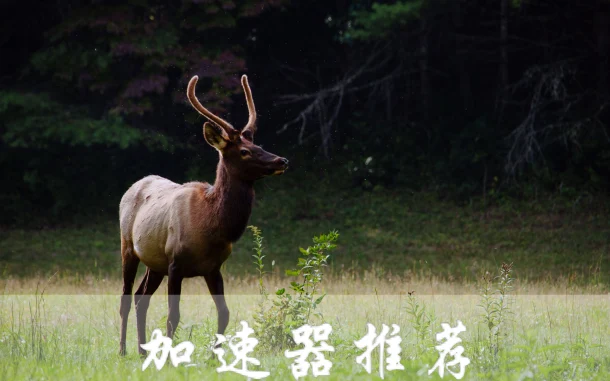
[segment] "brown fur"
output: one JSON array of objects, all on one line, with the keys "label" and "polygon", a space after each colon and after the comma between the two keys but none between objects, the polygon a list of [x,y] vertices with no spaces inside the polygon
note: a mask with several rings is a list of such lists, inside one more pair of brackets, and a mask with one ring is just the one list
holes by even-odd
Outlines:
[{"label": "brown fur", "polygon": [[[123,196],[119,207],[124,286],[120,310],[121,322],[120,354],[125,354],[126,327],[131,303],[131,294],[138,265],[141,261],[148,269],[135,295],[138,344],[146,343],[145,328],[146,315],[151,295],[156,291],[165,275],[169,277],[168,286],[169,308],[167,323],[167,337],[172,337],[179,320],[179,301],[182,279],[191,277],[203,276],[214,299],[218,313],[218,333],[223,334],[228,323],[229,313],[224,297],[224,286],[220,268],[231,252],[233,242],[238,240],[246,228],[254,199],[253,183],[264,176],[283,173],[287,167],[287,160],[265,151],[252,143],[255,130],[256,113],[247,79],[244,75],[242,80],[250,114],[248,123],[241,133],[233,128],[229,123],[211,113],[200,104],[194,94],[197,77],[193,77],[188,85],[187,95],[192,105],[212,122],[204,124],[204,139],[220,152],[215,184],[192,182],[180,185],[158,176],[148,176],[133,184]],[[139,347],[140,354],[144,354],[144,350]]]}]

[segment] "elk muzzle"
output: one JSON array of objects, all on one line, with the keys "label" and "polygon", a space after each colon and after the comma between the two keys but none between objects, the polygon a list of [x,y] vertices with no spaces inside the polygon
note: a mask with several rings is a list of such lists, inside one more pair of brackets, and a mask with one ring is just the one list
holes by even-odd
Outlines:
[{"label": "elk muzzle", "polygon": [[274,161],[277,163],[278,167],[278,169],[274,170],[273,175],[280,175],[284,173],[287,170],[289,161],[285,158],[279,157]]}]

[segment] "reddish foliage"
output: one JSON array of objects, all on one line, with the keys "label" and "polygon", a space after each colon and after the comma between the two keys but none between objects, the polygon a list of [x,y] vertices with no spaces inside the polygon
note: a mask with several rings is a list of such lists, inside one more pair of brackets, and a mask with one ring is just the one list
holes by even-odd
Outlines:
[{"label": "reddish foliage", "polygon": [[[255,0],[240,2],[229,0],[188,0],[179,7],[171,7],[148,1],[142,3],[116,6],[101,5],[97,2],[74,9],[49,35],[50,42],[40,53],[39,70],[42,74],[50,73],[55,80],[74,84],[107,98],[113,110],[126,114],[144,115],[156,109],[155,102],[161,102],[163,93],[170,92],[174,101],[184,103],[184,89],[189,78],[194,75],[206,80],[200,87],[201,97],[212,109],[221,110],[231,103],[230,94],[240,91],[239,77],[246,69],[245,61],[240,56],[231,39],[217,39],[219,33],[231,34],[230,28],[234,28],[240,17],[259,15],[263,10],[281,4],[281,0]],[[206,44],[211,39],[215,39],[213,44]],[[176,69],[180,73],[176,81]]]}]

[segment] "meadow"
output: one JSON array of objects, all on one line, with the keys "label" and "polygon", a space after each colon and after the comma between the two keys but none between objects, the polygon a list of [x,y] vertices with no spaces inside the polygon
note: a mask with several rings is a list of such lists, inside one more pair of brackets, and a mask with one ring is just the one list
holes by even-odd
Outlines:
[{"label": "meadow", "polygon": [[[397,286],[397,282],[377,279],[372,281],[335,278],[326,280],[325,290],[328,294],[319,308],[323,318],[312,319],[312,324],[329,323],[333,329],[328,341],[336,351],[325,356],[334,363],[327,380],[351,379],[358,380],[379,379],[379,350],[373,351],[372,376],[354,360],[362,353],[353,343],[366,335],[366,323],[372,323],[380,332],[382,324],[400,326],[402,370],[385,371],[385,380],[440,380],[437,372],[428,377],[428,371],[439,358],[434,335],[442,331],[440,323],[449,323],[453,328],[459,319],[468,330],[460,335],[465,356],[472,362],[465,368],[465,380],[605,380],[610,376],[610,300],[608,295],[582,295],[580,289],[571,289],[563,294],[539,295],[531,285],[528,290],[532,295],[522,294],[517,290],[506,300],[510,302],[504,320],[495,333],[487,326],[482,296],[470,285],[415,279]],[[132,310],[128,334],[128,355],[124,358],[118,356],[119,319],[118,312],[119,295],[106,295],[107,290],[121,285],[116,281],[87,285],[56,284],[57,291],[79,293],[67,294],[3,295],[0,299],[0,378],[8,380],[77,380],[81,379],[118,380],[175,380],[234,380],[247,378],[233,373],[216,373],[220,363],[212,357],[210,347],[216,327],[216,313],[211,298],[202,291],[204,283],[194,280],[187,283],[187,295],[182,297],[180,327],[174,344],[189,339],[195,346],[191,366],[175,368],[168,362],[160,372],[153,366],[141,371],[143,360],[137,353],[134,314]],[[260,299],[255,278],[229,280],[227,300],[232,314],[228,334],[235,333],[242,319],[253,326],[253,317]],[[249,355],[262,361],[260,366],[248,365],[249,370],[271,371],[270,380],[291,380],[290,361],[281,351],[265,349],[261,346]],[[149,334],[155,327],[164,330],[167,313],[166,295],[160,292],[152,298],[147,327]],[[14,291],[27,291],[36,286],[33,280],[22,284]],[[268,279],[268,288],[281,287],[282,279]],[[264,333],[259,331],[253,335],[261,340]],[[419,291],[409,297],[411,289]]]},{"label": "meadow", "polygon": [[[459,319],[467,329],[459,337],[470,364],[466,366],[464,380],[610,380],[609,222],[603,207],[584,207],[559,198],[520,204],[500,202],[482,209],[477,201],[461,205],[436,199],[424,193],[398,192],[389,197],[383,192],[327,194],[322,187],[309,199],[291,197],[285,186],[260,194],[251,222],[262,229],[265,276],[259,276],[252,233],[248,230],[237,244],[224,270],[227,300],[231,313],[228,336],[240,329],[239,321],[248,321],[260,343],[249,355],[260,360],[260,366],[249,364],[248,369],[271,372],[269,380],[293,380],[289,360],[281,349],[264,345],[270,330],[256,330],[261,308],[270,311],[278,289],[295,295],[291,282],[302,280],[285,275],[285,270],[296,267],[300,247],[311,245],[311,237],[336,229],[341,233],[315,294],[324,297],[308,320],[313,325],[328,323],[333,327],[328,342],[336,351],[324,355],[334,363],[329,376],[317,377],[332,380],[379,380],[379,350],[374,350],[371,375],[354,359],[363,352],[353,344],[367,333],[367,322],[376,326],[378,334],[383,324],[400,326],[402,370],[385,371],[384,380],[437,380],[438,372],[427,375],[439,357],[436,338],[443,322],[455,327]],[[220,364],[210,349],[216,328],[216,310],[202,278],[184,281],[180,324],[174,344],[187,340],[195,345],[191,366],[166,364],[160,372],[152,365],[144,371],[137,347],[134,310],[130,315],[126,358],[118,356],[120,271],[117,222],[103,220],[42,230],[5,229],[0,232],[2,254],[0,265],[0,379],[13,380],[124,380],[210,380],[235,380],[247,378],[233,373],[216,373]],[[146,329],[149,335],[155,327],[165,331],[167,289],[164,283],[152,300]],[[262,296],[261,280],[268,298]]]}]

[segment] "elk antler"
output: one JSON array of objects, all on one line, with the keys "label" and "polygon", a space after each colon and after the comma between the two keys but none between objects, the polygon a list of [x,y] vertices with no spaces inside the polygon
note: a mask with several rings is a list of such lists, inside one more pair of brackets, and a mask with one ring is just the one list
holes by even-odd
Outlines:
[{"label": "elk antler", "polygon": [[245,94],[249,112],[249,118],[247,123],[245,127],[243,128],[242,133],[243,136],[252,141],[254,134],[256,131],[256,121],[257,117],[256,110],[253,99],[250,87],[249,86],[248,80],[246,75],[243,75],[241,79],[242,86]]},{"label": "elk antler", "polygon": [[207,109],[200,103],[195,94],[195,90],[196,84],[198,80],[198,76],[193,76],[188,84],[187,91],[187,96],[192,106],[200,113],[207,118],[212,122],[222,128],[226,132],[228,136],[235,135],[236,131],[231,124],[219,117],[215,115]]}]

